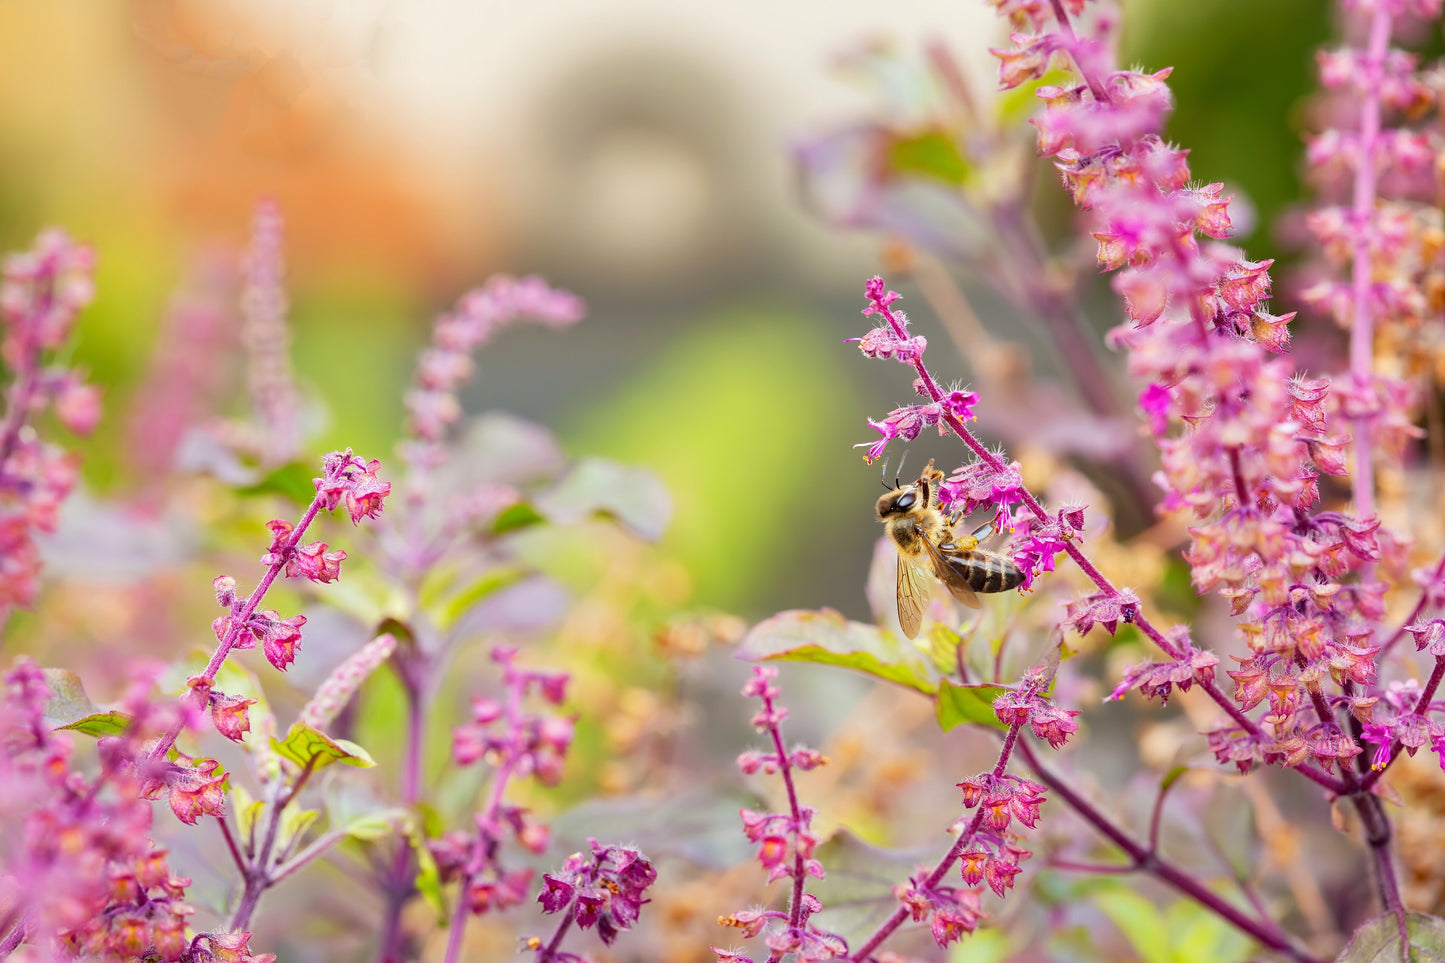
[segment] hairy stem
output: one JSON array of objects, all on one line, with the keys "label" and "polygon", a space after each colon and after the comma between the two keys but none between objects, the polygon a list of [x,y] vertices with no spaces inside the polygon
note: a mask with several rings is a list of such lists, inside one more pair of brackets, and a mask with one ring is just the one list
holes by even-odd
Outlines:
[{"label": "hairy stem", "polygon": [[1406,910],[1401,895],[1391,847],[1392,828],[1379,797],[1367,793],[1354,796],[1352,800],[1362,821],[1366,843],[1371,853],[1375,871],[1376,882],[1384,912],[1393,914],[1397,920],[1403,946],[1409,945],[1406,927]]},{"label": "hairy stem", "polygon": [[537,959],[538,963],[549,963],[554,959],[563,939],[575,920],[576,905],[575,901],[567,910],[545,947],[540,950]]},{"label": "hairy stem", "polygon": [[[201,677],[208,684],[213,682],[218,671],[244,632],[249,631],[248,623],[260,603],[293,554],[302,537],[321,509],[323,496],[318,492],[298,523],[277,557],[239,611],[232,616],[226,634],[217,646]],[[147,761],[153,762],[163,758],[174,745],[184,726],[184,719],[180,719],[172,726],[147,756]]]}]

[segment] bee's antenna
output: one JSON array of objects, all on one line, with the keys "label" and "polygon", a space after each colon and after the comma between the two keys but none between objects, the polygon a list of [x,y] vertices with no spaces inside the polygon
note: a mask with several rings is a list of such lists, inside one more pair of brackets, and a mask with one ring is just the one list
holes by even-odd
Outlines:
[{"label": "bee's antenna", "polygon": [[906,448],[900,460],[895,478],[895,487],[902,487],[899,478],[903,472],[903,468],[909,453],[909,449]]},{"label": "bee's antenna", "polygon": [[889,458],[885,457],[880,474],[880,483],[885,490],[889,489],[886,483],[886,476]]}]

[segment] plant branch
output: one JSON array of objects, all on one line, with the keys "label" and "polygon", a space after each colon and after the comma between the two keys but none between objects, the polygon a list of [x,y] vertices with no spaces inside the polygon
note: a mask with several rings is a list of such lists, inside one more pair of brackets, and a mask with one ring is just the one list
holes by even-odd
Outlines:
[{"label": "plant branch", "polygon": [[235,864],[243,876],[248,872],[248,863],[241,853],[227,821],[224,815],[218,815],[216,818],[226,844]]},{"label": "plant branch", "polygon": [[[925,889],[934,887],[942,880],[970,843],[982,824],[987,809],[980,803],[967,825],[961,832],[953,845],[930,873],[922,885]],[[911,911],[901,905],[847,959],[859,962],[869,960],[874,952],[909,916]],[[1004,773],[1012,753],[1019,742],[1018,735],[1025,721],[1017,718],[1010,726],[1004,741],[997,761],[991,773],[996,778]]]},{"label": "plant branch", "polygon": [[1299,963],[1324,963],[1303,949],[1273,920],[1252,918],[1228,902],[1187,871],[1161,858],[1156,851],[1137,842],[1054,772],[1042,764],[1026,744],[1020,747],[1021,756],[1038,778],[1078,815],[1129,857],[1133,869],[1146,872],[1168,884],[1266,947]]},{"label": "plant branch", "polygon": [[269,877],[272,886],[299,870],[329,849],[347,835],[344,829],[334,828],[319,836],[293,857],[275,868]]},{"label": "plant branch", "polygon": [[[1371,19],[1366,53],[1368,82],[1360,105],[1358,159],[1354,178],[1351,216],[1353,221],[1354,247],[1352,254],[1352,299],[1353,315],[1350,333],[1350,373],[1359,388],[1373,380],[1373,345],[1374,335],[1372,305],[1372,230],[1377,189],[1376,150],[1381,128],[1381,74],[1388,48],[1392,22],[1390,4],[1375,4]],[[1371,442],[1372,415],[1363,414],[1354,419],[1354,471],[1351,481],[1355,513],[1367,519],[1375,514],[1373,450]],[[1372,565],[1368,565],[1364,577],[1368,582]]]},{"label": "plant branch", "polygon": [[[225,636],[221,639],[200,678],[207,684],[214,682],[216,674],[244,632],[249,631],[249,621],[268,591],[294,553],[306,531],[321,509],[325,496],[319,491],[288,538],[282,551],[275,553],[277,557],[238,612],[232,615]],[[173,724],[144,760],[151,763],[163,758],[174,745],[185,725],[183,718]]]}]

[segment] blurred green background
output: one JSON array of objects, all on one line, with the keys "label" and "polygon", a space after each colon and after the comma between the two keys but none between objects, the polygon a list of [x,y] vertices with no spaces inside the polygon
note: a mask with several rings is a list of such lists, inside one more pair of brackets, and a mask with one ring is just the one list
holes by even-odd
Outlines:
[{"label": "blurred green background", "polygon": [[[574,455],[593,453],[654,465],[674,491],[678,511],[669,546],[693,571],[697,601],[755,617],[781,607],[833,606],[861,616],[878,477],[850,446],[873,436],[865,423],[911,397],[903,370],[863,360],[844,339],[859,335],[862,280],[879,270],[878,239],[814,223],[799,206],[787,149],[793,140],[866,115],[870,97],[829,74],[829,58],[866,36],[891,38],[906,57],[933,37],[949,43],[987,91],[1000,29],[986,3],[931,0],[902,8],[814,1],[702,5],[640,0],[523,5],[453,0],[240,3],[211,0],[9,0],[0,9],[0,241],[15,249],[46,224],[60,224],[100,249],[99,297],[83,321],[77,357],[105,387],[109,422],[85,448],[87,484],[112,493],[138,484],[119,424],[147,372],[169,296],[202,250],[243,245],[256,197],[275,196],[287,217],[295,367],[330,410],[317,450],[348,445],[386,460],[401,425],[401,393],[434,314],[493,272],[540,273],[588,299],[590,319],[565,334],[519,328],[487,349],[465,401],[470,411],[499,407],[552,425]],[[1300,101],[1312,88],[1313,50],[1331,34],[1325,5],[1301,0],[1126,3],[1123,61],[1155,69],[1171,64],[1178,105],[1169,134],[1188,148],[1199,180],[1224,180],[1270,222],[1299,198]],[[1285,254],[1268,231],[1244,238],[1254,258]],[[1065,227],[1065,198],[1043,192],[1045,222]],[[921,331],[933,334],[933,318],[916,295],[908,301]],[[985,324],[1006,331],[1008,317],[984,317]]]}]

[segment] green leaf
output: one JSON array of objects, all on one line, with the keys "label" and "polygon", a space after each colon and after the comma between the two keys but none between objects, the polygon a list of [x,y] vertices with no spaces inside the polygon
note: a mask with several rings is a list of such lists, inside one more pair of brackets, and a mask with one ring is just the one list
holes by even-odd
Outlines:
[{"label": "green leaf", "polygon": [[342,828],[347,835],[363,841],[373,841],[391,836],[397,831],[398,827],[404,824],[409,815],[405,809],[398,807],[389,807],[360,814],[349,821]]},{"label": "green leaf", "polygon": [[975,621],[967,637],[942,621],[933,621],[929,625],[922,637],[916,644],[926,652],[936,670],[941,674],[946,675],[957,671],[959,663],[959,649],[967,645],[975,633],[979,623]]},{"label": "green leaf", "polygon": [[1176,765],[1168,771],[1162,779],[1160,785],[1160,791],[1161,795],[1168,792],[1173,786],[1185,773],[1189,772],[1191,767],[1183,765]]},{"label": "green leaf", "polygon": [[493,522],[492,531],[494,535],[501,535],[544,522],[545,518],[531,505],[525,502],[519,502],[505,509],[499,513]]},{"label": "green leaf", "polygon": [[1252,951],[1251,940],[1228,923],[1192,900],[1180,900],[1169,907],[1166,916],[1174,963],[1239,963],[1256,958]]},{"label": "green leaf", "polygon": [[318,770],[334,762],[341,762],[355,767],[367,768],[375,765],[374,759],[361,747],[345,739],[335,739],[304,723],[298,721],[291,726],[284,741],[272,737],[271,746],[279,755],[305,769],[308,765],[314,770]]},{"label": "green leaf", "polygon": [[235,489],[238,494],[251,496],[267,494],[278,494],[298,505],[309,505],[316,495],[316,490],[313,481],[315,466],[304,464],[300,462],[292,462],[276,468],[256,482]]},{"label": "green leaf", "polygon": [[961,685],[945,679],[940,682],[935,701],[937,721],[943,730],[947,731],[963,723],[979,724],[1006,731],[1010,728],[999,720],[993,709],[993,700],[1008,690],[1004,686],[993,684]]},{"label": "green leaf", "polygon": [[97,708],[86,694],[80,679],[76,674],[68,670],[47,668],[41,670],[51,694],[43,710],[44,723],[52,728],[63,728],[98,712]]},{"label": "green leaf", "polygon": [[1097,893],[1093,898],[1095,905],[1115,924],[1146,963],[1174,963],[1168,929],[1164,916],[1153,902],[1133,891],[1121,886]]},{"label": "green leaf", "polygon": [[479,602],[497,592],[522,580],[530,574],[528,570],[519,566],[506,566],[489,570],[455,593],[437,603],[433,610],[433,616],[439,630],[446,631],[463,615]]},{"label": "green leaf", "polygon": [[928,660],[917,649],[875,626],[847,620],[837,611],[827,608],[817,611],[793,610],[780,613],[755,625],[738,646],[738,656],[752,661],[785,660],[842,666],[931,695],[938,690],[938,676]]},{"label": "green leaf", "polygon": [[943,131],[931,130],[893,141],[887,149],[887,164],[895,173],[920,175],[954,186],[961,186],[971,174],[971,166],[959,151],[956,142]]},{"label": "green leaf", "polygon": [[119,735],[127,731],[133,721],[133,717],[118,710],[92,713],[66,725],[54,727],[58,729],[76,731],[95,737]]},{"label": "green leaf", "polygon": [[665,531],[672,512],[671,497],[660,479],[649,470],[599,458],[581,460],[566,477],[553,488],[537,499],[537,507],[551,522],[561,525],[572,525],[597,516],[610,518],[639,537],[649,541],[657,541]]},{"label": "green leaf", "polygon": [[253,799],[247,789],[238,782],[231,787],[230,799],[236,822],[239,840],[244,846],[252,837],[255,824],[264,806],[262,801]]},{"label": "green leaf", "polygon": [[407,836],[417,860],[418,867],[415,883],[417,889],[436,912],[439,926],[445,926],[449,918],[449,908],[443,893],[439,871],[426,839],[413,819],[407,827]]},{"label": "green leaf", "polygon": [[[1340,956],[1336,958],[1336,963],[1401,963],[1405,958],[1400,939],[1397,916],[1386,914],[1368,921],[1356,931]],[[1406,930],[1409,941],[1409,963],[1442,963],[1445,959],[1445,920],[1422,913],[1409,913],[1406,917]]]},{"label": "green leaf", "polygon": [[320,814],[318,810],[297,808],[288,806],[282,813],[279,825],[276,846],[278,852],[285,852],[291,841],[301,835],[319,818]]},{"label": "green leaf", "polygon": [[1008,934],[997,928],[980,928],[966,939],[956,944],[948,957],[949,963],[1001,963],[1011,957],[1015,950],[1014,941]]}]

